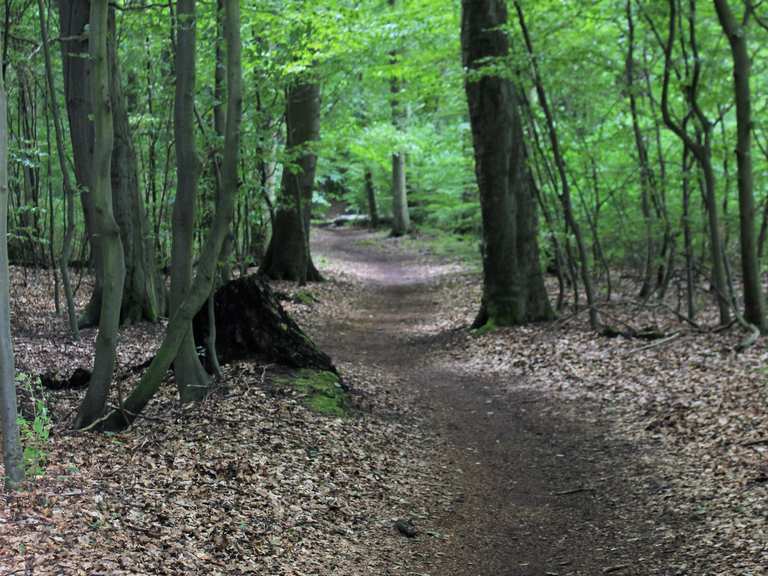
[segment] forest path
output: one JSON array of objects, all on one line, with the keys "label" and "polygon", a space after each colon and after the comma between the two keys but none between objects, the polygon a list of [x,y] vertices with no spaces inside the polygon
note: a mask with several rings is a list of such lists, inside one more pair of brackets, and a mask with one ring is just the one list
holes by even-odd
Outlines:
[{"label": "forest path", "polygon": [[435,481],[448,484],[456,496],[452,503],[434,502],[432,517],[419,525],[422,534],[414,540],[404,540],[404,545],[419,547],[425,565],[409,567],[409,574],[440,576],[519,576],[627,574],[665,574],[654,567],[660,548],[653,542],[653,525],[644,514],[636,472],[637,460],[632,448],[613,439],[597,425],[565,413],[554,402],[528,391],[509,392],[491,377],[445,363],[437,352],[455,344],[455,337],[437,332],[432,324],[436,311],[453,303],[440,301],[439,281],[456,273],[456,267],[432,260],[425,265],[424,257],[386,248],[380,236],[360,230],[339,229],[314,232],[313,249],[317,261],[324,257],[362,284],[353,305],[340,312],[315,339],[336,361],[366,363],[385,369],[408,391],[414,392],[426,415],[422,423],[437,435]]}]

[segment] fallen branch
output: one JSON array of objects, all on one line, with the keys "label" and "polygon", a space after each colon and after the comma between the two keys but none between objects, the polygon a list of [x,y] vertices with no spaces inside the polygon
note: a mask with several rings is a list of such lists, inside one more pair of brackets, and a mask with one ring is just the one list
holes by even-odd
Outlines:
[{"label": "fallen branch", "polygon": [[671,335],[667,337],[636,349],[628,351],[624,356],[627,356],[661,346],[670,342],[680,337],[682,332],[676,332]]},{"label": "fallen branch", "polygon": [[561,496],[575,494],[585,492],[595,492],[595,488],[584,487],[576,488],[558,492],[552,494],[556,496]]}]

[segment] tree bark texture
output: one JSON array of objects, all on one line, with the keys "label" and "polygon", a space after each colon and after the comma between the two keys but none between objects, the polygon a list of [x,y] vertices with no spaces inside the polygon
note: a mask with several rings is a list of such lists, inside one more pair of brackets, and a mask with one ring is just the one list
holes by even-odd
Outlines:
[{"label": "tree bark texture", "polygon": [[[225,186],[217,199],[215,215],[210,233],[203,246],[195,279],[169,322],[163,342],[147,370],[136,387],[118,410],[112,412],[99,426],[104,430],[120,430],[128,427],[157,391],[164,377],[186,338],[191,336],[191,321],[211,294],[216,273],[217,257],[220,253],[225,237],[231,228],[236,196],[236,186]],[[241,85],[242,79],[239,0],[225,0],[227,29],[227,49],[228,107],[224,166],[224,182],[228,181],[227,165],[235,169],[238,163],[242,100]]]},{"label": "tree bark texture", "polygon": [[91,200],[93,208],[95,237],[102,259],[102,294],[98,336],[96,341],[94,365],[91,381],[75,421],[76,428],[86,427],[101,417],[105,410],[114,369],[125,273],[122,244],[119,229],[114,217],[110,182],[112,152],[114,139],[112,110],[110,98],[107,40],[108,32],[108,0],[92,0],[90,15],[90,54],[92,69],[91,85],[94,123],[94,152],[91,179]]},{"label": "tree bark texture", "polygon": [[751,149],[752,145],[752,113],[750,81],[751,63],[747,42],[747,31],[736,19],[727,0],[715,0],[715,6],[721,25],[730,45],[732,56],[737,125],[737,174],[739,201],[740,241],[742,270],[744,290],[744,319],[755,326],[762,332],[766,332],[765,303],[761,284],[759,264],[755,239],[755,211],[753,170]]},{"label": "tree bark texture", "polygon": [[[176,78],[174,117],[174,130],[177,164],[177,187],[172,216],[171,284],[170,313],[174,317],[190,292],[192,280],[193,248],[198,175],[200,168],[195,144],[194,117],[196,70],[196,0],[180,0],[177,5]],[[191,326],[188,326],[174,363],[176,381],[182,402],[201,400],[207,392],[209,380],[198,358],[191,332]],[[218,253],[214,259],[218,263]]]},{"label": "tree bark texture", "polygon": [[468,73],[465,84],[469,107],[475,154],[475,168],[480,194],[483,229],[483,300],[475,325],[516,325],[532,321],[552,319],[553,315],[545,288],[539,261],[535,199],[527,161],[515,87],[510,80],[481,70],[490,59],[507,58],[510,46],[505,33],[499,29],[507,23],[507,12],[504,0],[463,0],[461,37],[463,61]]},{"label": "tree bark texture", "polygon": [[[404,151],[394,151],[391,160],[392,168],[391,172],[392,184],[392,206],[393,218],[391,234],[396,237],[409,233],[410,227],[410,218],[407,197],[406,157]],[[392,115],[392,123],[398,131],[402,131],[404,127],[405,114],[400,99],[400,81],[394,73],[390,81],[390,91]],[[390,61],[392,65],[396,65],[399,57],[397,50],[391,50],[390,55]],[[388,0],[390,7],[394,8],[397,0]]]},{"label": "tree bark texture", "polygon": [[286,118],[287,132],[286,153],[290,163],[285,165],[282,175],[280,194],[276,211],[272,235],[262,268],[263,273],[273,279],[290,280],[300,282],[320,280],[320,276],[312,262],[309,244],[309,227],[317,157],[311,146],[319,138],[320,122],[320,88],[317,83],[309,81],[299,81],[288,88],[286,96]]},{"label": "tree bark texture", "polygon": [[2,426],[3,444],[3,460],[5,471],[5,484],[8,489],[15,489],[24,479],[23,455],[20,441],[17,417],[17,404],[14,359],[10,328],[10,286],[7,235],[8,205],[9,190],[8,177],[9,137],[7,98],[2,73],[2,57],[0,57],[0,422]]},{"label": "tree bark texture", "polygon": [[117,52],[117,39],[114,8],[110,8],[110,37],[108,43],[108,51],[110,75],[110,95],[112,107],[114,130],[114,149],[112,157],[111,187],[115,216],[120,232],[123,245],[125,264],[125,283],[120,322],[129,323],[144,320],[156,322],[161,314],[158,295],[160,287],[156,264],[154,245],[149,233],[149,226],[142,196],[139,191],[138,162],[132,139],[125,94],[123,89]]},{"label": "tree bark texture", "polygon": [[[146,212],[138,189],[138,167],[130,132],[128,113],[118,65],[114,18],[110,17],[110,33],[108,37],[108,54],[115,143],[113,159],[112,182],[113,205],[125,252],[126,274],[125,296],[120,320],[129,322],[141,320],[156,321],[159,315],[158,280],[155,268],[154,246],[149,239]],[[77,185],[80,191],[87,235],[92,251],[92,262],[95,274],[95,285],[89,302],[80,319],[80,327],[96,325],[99,321],[102,290],[102,258],[95,240],[94,208],[91,197],[91,174],[94,150],[93,146],[94,136],[93,116],[90,96],[91,64],[88,55],[88,33],[90,0],[58,0],[62,40],[62,52],[65,92]]]},{"label": "tree bark texture", "polygon": [[[256,358],[268,362],[275,362],[297,368],[310,368],[321,370],[336,371],[330,358],[318,349],[281,306],[269,285],[261,275],[251,275],[228,282],[215,292],[214,301],[217,337],[216,342],[217,357],[223,363]],[[207,338],[209,322],[209,311],[204,307],[195,316],[193,327],[196,342],[202,347]]]}]

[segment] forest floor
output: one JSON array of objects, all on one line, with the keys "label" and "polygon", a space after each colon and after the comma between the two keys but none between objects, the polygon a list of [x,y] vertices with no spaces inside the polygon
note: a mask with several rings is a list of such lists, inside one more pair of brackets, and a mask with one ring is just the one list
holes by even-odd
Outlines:
[{"label": "forest floor", "polygon": [[[418,243],[360,230],[314,231],[315,260],[329,281],[301,288],[280,282],[277,287],[291,298],[284,304],[335,362],[353,391],[350,415],[338,419],[307,410],[301,394],[278,384],[285,375],[279,367],[251,361],[229,366],[211,398],[200,406],[177,406],[172,380],[132,428],[114,436],[68,430],[82,390],[44,391],[27,383],[21,386],[23,414],[33,421],[35,399],[48,408],[51,438],[38,444],[46,472],[19,493],[0,497],[0,574],[195,574],[467,576],[626,575],[756,575],[768,573],[768,391],[764,369],[767,353],[763,341],[741,353],[733,352],[742,335],[735,329],[717,334],[680,325],[667,308],[617,300],[604,307],[605,318],[666,332],[672,339],[657,341],[599,337],[589,330],[584,315],[563,314],[558,322],[476,334],[467,330],[479,300],[479,275],[456,262],[434,256]],[[14,270],[12,316],[18,369],[32,375],[89,366],[95,333],[86,330],[80,343],[72,342],[52,307],[48,274]],[[116,395],[123,396],[139,375],[130,369],[152,355],[163,326],[137,325],[122,329]]]}]

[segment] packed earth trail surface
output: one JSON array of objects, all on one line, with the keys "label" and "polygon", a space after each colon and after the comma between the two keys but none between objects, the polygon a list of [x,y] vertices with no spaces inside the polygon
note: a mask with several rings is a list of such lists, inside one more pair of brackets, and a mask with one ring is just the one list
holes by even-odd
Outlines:
[{"label": "packed earth trail surface", "polygon": [[614,439],[585,406],[558,406],[556,401],[517,382],[491,375],[450,360],[444,351],[459,347],[468,330],[446,330],[437,320],[441,310],[455,303],[441,299],[440,282],[458,273],[455,265],[422,258],[412,251],[387,246],[381,237],[359,230],[320,230],[315,236],[314,254],[359,285],[352,300],[314,335],[320,346],[342,364],[377,366],[397,386],[396,394],[413,397],[421,415],[412,426],[426,428],[426,435],[435,439],[432,448],[434,490],[423,517],[400,518],[400,529],[416,531],[415,539],[404,538],[404,545],[414,551],[414,563],[403,573],[439,576],[519,576],[623,574],[675,574],[659,566],[672,543],[659,538],[642,501],[647,487],[641,485],[637,452],[630,444]]}]

